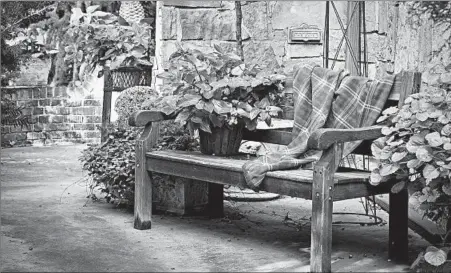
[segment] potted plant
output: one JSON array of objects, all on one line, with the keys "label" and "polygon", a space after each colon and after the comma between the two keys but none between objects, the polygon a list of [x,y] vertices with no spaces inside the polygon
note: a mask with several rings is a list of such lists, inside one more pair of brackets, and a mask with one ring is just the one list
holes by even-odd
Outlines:
[{"label": "potted plant", "polygon": [[372,171],[370,182],[374,185],[396,178],[398,182],[392,187],[392,192],[396,193],[406,188],[411,192],[409,200],[410,206],[438,225],[444,231],[443,246],[430,246],[423,255],[420,255],[413,267],[417,266],[419,262],[423,260],[434,266],[442,266],[448,261],[447,257],[449,248],[444,247],[445,243],[449,243],[451,231],[451,147],[451,90],[438,89],[425,91],[409,96],[405,101],[404,106],[400,109],[392,107],[385,110],[379,120],[388,122],[382,131],[385,136],[376,140],[372,145],[372,152],[379,165]]},{"label": "potted plant", "polygon": [[201,153],[214,154],[220,156],[237,154],[241,143],[243,127],[252,130],[256,129],[258,120],[262,120],[271,125],[271,117],[280,115],[281,109],[274,105],[280,103],[283,99],[283,86],[286,76],[281,74],[276,74],[271,71],[263,71],[256,66],[248,67],[235,53],[228,53],[216,45],[208,53],[195,48],[185,49],[179,45],[177,51],[169,57],[170,67],[167,71],[156,76],[165,79],[163,93],[171,94],[161,99],[158,105],[163,113],[175,116],[175,120],[193,131],[199,129]]}]

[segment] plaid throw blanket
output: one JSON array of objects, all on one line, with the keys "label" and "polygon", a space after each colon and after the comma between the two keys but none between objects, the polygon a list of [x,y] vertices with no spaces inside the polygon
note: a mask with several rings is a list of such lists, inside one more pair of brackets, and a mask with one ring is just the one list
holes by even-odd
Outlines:
[{"label": "plaid throw blanket", "polygon": [[[254,160],[246,162],[243,166],[243,170],[246,181],[250,188],[257,191],[267,172],[271,171],[298,168],[315,161],[320,158],[322,151],[314,150],[307,150],[307,142],[311,133],[319,128],[331,128],[350,129],[373,125],[379,116],[388,97],[394,80],[394,76],[388,76],[381,80],[372,80],[362,77],[350,76],[344,71],[332,71],[313,64],[304,66],[296,71],[293,83],[295,104],[294,109],[295,115],[291,143],[282,151],[269,153]],[[358,141],[344,144],[343,157],[347,155],[362,142]]]}]

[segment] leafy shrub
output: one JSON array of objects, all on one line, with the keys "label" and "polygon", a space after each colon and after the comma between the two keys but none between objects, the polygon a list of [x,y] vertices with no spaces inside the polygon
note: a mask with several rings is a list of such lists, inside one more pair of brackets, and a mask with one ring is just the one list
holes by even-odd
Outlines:
[{"label": "leafy shrub", "polygon": [[[149,87],[143,86],[138,86],[124,90],[116,101],[115,109],[119,116],[116,124],[111,125],[108,129],[108,138],[106,142],[100,145],[92,145],[83,151],[80,160],[92,181],[91,188],[100,188],[108,202],[113,202],[120,204],[133,205],[134,197],[135,167],[135,148],[136,142],[144,128],[131,127],[127,125],[128,117],[135,111],[151,108],[159,95]],[[172,120],[168,120],[160,123],[160,136],[154,148],[157,150],[167,149],[176,150],[198,150],[198,142],[191,136],[187,130],[181,127]]]},{"label": "leafy shrub", "polygon": [[[394,178],[400,181],[393,186],[392,191],[396,193],[408,186],[414,193],[410,197],[409,201],[410,205],[443,228],[447,233],[444,239],[450,234],[451,182],[451,93],[441,89],[410,95],[401,109],[392,107],[385,110],[379,121],[387,120],[387,125],[381,130],[385,136],[374,141],[371,148],[378,165],[371,173],[371,184],[376,185]],[[424,256],[427,262],[435,266],[443,264],[446,260],[447,249],[429,248]]]},{"label": "leafy shrub", "polygon": [[[105,197],[108,202],[113,202],[118,204],[133,205],[134,199],[135,165],[135,158],[136,154],[135,149],[136,141],[142,132],[142,128],[119,128],[115,127],[110,129],[108,140],[104,144],[91,145],[82,151],[82,155],[79,159],[83,165],[83,169],[87,171],[89,176],[92,180],[91,188],[100,188],[101,192],[106,194]],[[185,130],[171,121],[165,121],[161,124],[159,140],[153,149],[160,150],[164,149],[179,150],[198,150],[198,142]]]},{"label": "leafy shrub", "polygon": [[124,90],[120,94],[115,103],[115,110],[118,115],[117,123],[119,127],[128,128],[128,119],[134,111],[150,109],[152,102],[158,98],[158,93],[151,88],[147,86],[136,86]]},{"label": "leafy shrub", "polygon": [[226,52],[216,44],[210,53],[195,49],[183,49],[179,44],[179,49],[170,56],[170,70],[157,76],[166,80],[164,88],[166,92],[173,95],[163,97],[157,106],[167,115],[177,116],[175,121],[187,126],[192,130],[198,129],[211,133],[211,127],[234,126],[241,120],[249,130],[255,130],[258,118],[265,121],[269,126],[271,122],[271,116],[278,116],[282,109],[274,105],[284,98],[283,87],[286,76],[272,71],[265,71],[256,66],[249,67],[235,54]]}]

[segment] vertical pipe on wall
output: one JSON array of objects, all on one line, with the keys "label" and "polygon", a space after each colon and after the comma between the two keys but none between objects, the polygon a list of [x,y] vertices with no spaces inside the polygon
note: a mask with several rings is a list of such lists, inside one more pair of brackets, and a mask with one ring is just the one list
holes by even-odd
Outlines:
[{"label": "vertical pipe on wall", "polygon": [[[345,68],[349,71],[351,75],[360,75],[360,64],[361,60],[360,47],[360,21],[361,15],[360,17],[361,10],[356,7],[356,5],[359,5],[359,1],[348,1],[347,6],[347,34],[349,43],[346,48],[345,59]],[[353,11],[355,8],[358,13],[351,16]],[[354,63],[354,61],[352,56],[353,54],[356,58],[357,63]]]},{"label": "vertical pipe on wall", "polygon": [[329,66],[329,7],[329,1],[326,1],[325,21],[324,30],[324,35],[323,54],[323,66],[324,68],[328,68]]}]

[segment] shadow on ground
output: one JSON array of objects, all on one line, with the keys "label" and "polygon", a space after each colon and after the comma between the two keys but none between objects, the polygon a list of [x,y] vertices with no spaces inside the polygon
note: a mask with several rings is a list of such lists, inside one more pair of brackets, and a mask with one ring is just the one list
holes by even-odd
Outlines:
[{"label": "shadow on ground", "polygon": [[[140,231],[133,229],[133,216],[131,212],[103,202],[94,202],[86,198],[88,194],[78,158],[84,145],[13,148],[1,150],[1,244],[2,250],[1,271],[77,271],[81,272],[130,271],[173,271],[309,271],[310,228],[309,221],[311,205],[309,201],[287,197],[272,201],[255,203],[239,202],[226,202],[226,218],[210,220],[204,217],[181,217],[165,215],[155,215],[152,230]],[[388,226],[333,225],[333,271],[393,272],[406,271],[408,266],[387,261]],[[363,212],[362,206],[357,199],[335,203],[335,211],[352,212]],[[413,260],[419,251],[426,247],[428,243],[410,231],[410,256]],[[389,218],[382,210],[377,214],[384,219]]]}]

